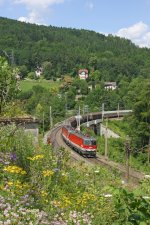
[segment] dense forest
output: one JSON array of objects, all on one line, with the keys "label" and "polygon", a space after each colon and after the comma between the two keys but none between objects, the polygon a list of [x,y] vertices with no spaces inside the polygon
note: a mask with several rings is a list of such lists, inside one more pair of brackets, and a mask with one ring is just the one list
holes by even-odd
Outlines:
[{"label": "dense forest", "polygon": [[49,73],[44,73],[45,79],[50,79],[53,77],[60,77],[66,74],[76,76],[79,68],[86,68],[90,71],[91,75],[93,71],[99,71],[98,75],[96,75],[96,80],[113,81],[118,81],[118,83],[123,76],[131,79],[140,75],[144,77],[148,77],[150,73],[150,50],[146,48],[140,48],[134,45],[131,41],[110,35],[106,36],[102,34],[92,31],[67,28],[59,28],[51,26],[41,26],[33,24],[29,24],[0,17],[0,55],[7,56],[11,64],[15,64],[19,67],[22,77],[27,76],[28,72],[34,71],[38,67],[45,67],[49,69]]}]

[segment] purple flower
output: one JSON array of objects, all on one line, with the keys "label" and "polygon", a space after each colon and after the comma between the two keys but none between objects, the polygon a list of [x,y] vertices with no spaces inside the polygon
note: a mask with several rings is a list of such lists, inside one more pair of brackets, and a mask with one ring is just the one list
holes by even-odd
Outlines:
[{"label": "purple flower", "polygon": [[12,161],[16,161],[17,160],[17,156],[16,153],[11,153],[10,156],[10,160]]},{"label": "purple flower", "polygon": [[3,163],[4,161],[1,157],[0,159],[0,163]]}]

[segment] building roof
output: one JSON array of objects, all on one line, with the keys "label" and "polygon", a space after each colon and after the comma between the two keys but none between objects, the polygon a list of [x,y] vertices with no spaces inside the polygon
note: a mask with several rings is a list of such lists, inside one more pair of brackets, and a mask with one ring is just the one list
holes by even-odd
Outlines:
[{"label": "building roof", "polygon": [[105,82],[104,85],[107,86],[116,86],[116,82]]},{"label": "building roof", "polygon": [[86,69],[81,69],[78,71],[79,73],[84,72],[88,73],[88,70]]},{"label": "building roof", "polygon": [[1,117],[0,119],[0,123],[6,124],[15,123],[17,124],[22,123],[39,123],[39,120],[37,118],[31,117],[27,116],[29,117],[13,117],[9,118]]}]

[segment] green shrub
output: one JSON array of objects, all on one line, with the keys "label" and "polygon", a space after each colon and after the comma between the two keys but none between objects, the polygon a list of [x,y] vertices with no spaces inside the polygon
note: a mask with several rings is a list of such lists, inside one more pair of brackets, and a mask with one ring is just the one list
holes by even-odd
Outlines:
[{"label": "green shrub", "polygon": [[12,161],[16,161],[17,165],[22,167],[26,170],[30,169],[29,168],[29,163],[26,158],[32,156],[34,148],[33,143],[33,137],[30,135],[24,132],[23,128],[19,128],[14,124],[11,125],[3,126],[0,127],[0,152],[2,153],[9,154],[9,156]]}]

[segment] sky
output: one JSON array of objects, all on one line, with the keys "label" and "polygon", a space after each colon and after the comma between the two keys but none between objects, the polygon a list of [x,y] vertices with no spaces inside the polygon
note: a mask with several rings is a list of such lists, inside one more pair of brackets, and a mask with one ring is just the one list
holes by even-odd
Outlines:
[{"label": "sky", "polygon": [[0,0],[0,16],[25,22],[40,24],[48,26],[50,25],[60,27],[83,29],[95,31],[106,35],[111,34],[115,36],[123,37],[129,39],[134,43],[140,47],[146,47],[150,48],[150,0]]}]

